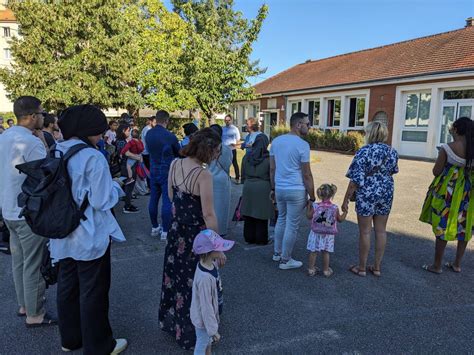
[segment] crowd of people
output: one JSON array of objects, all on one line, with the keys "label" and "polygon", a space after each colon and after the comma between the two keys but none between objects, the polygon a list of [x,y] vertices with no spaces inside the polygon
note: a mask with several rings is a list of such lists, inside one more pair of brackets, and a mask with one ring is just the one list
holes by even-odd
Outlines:
[{"label": "crowd of people", "polygon": [[[118,354],[127,347],[127,340],[113,336],[108,314],[111,277],[110,250],[112,242],[125,242],[125,237],[115,217],[114,208],[120,199],[124,200],[123,213],[140,212],[132,203],[139,180],[150,192],[148,208],[151,236],[166,241],[159,310],[159,324],[162,330],[172,335],[181,348],[194,350],[194,354],[210,354],[212,343],[219,341],[219,319],[224,303],[222,281],[218,270],[226,263],[225,252],[233,247],[234,241],[228,240],[231,209],[231,165],[235,174],[234,183],[242,185],[242,196],[236,209],[244,222],[243,238],[247,244],[266,245],[273,243],[273,260],[280,270],[299,269],[304,263],[293,258],[293,251],[304,216],[310,221],[310,232],[307,240],[308,260],[307,275],[318,275],[317,256],[322,255],[322,276],[331,277],[335,273],[330,265],[339,223],[343,223],[349,213],[349,203],[354,200],[359,230],[359,259],[349,270],[355,275],[363,277],[369,272],[380,278],[387,236],[386,229],[394,194],[394,174],[398,173],[398,153],[387,144],[388,128],[380,122],[370,122],[366,128],[366,145],[356,153],[346,175],[349,181],[341,207],[332,202],[338,188],[329,181],[315,189],[311,166],[310,146],[304,139],[310,128],[308,115],[299,111],[290,117],[290,132],[273,139],[271,146],[267,136],[260,132],[258,119],[247,119],[246,137],[243,142],[231,116],[225,116],[225,126],[214,125],[200,129],[193,123],[184,124],[185,138],[180,141],[168,128],[171,119],[168,112],[159,110],[140,131],[130,120],[108,121],[99,109],[91,105],[79,105],[68,108],[57,117],[45,112],[37,98],[24,95],[15,101],[13,110],[18,122],[0,136],[0,203],[3,237],[9,233],[13,275],[18,304],[17,315],[25,318],[26,327],[59,325],[62,351],[83,349],[84,354]],[[422,265],[426,271],[441,274],[443,253],[448,241],[458,241],[456,259],[445,266],[456,272],[461,272],[461,260],[473,230],[474,205],[471,186],[474,178],[474,122],[464,116],[453,123],[451,130],[453,142],[441,145],[433,171],[435,177],[427,193],[420,220],[431,224],[436,240],[434,263]],[[17,165],[38,161],[40,170],[51,169],[51,159],[64,159],[72,197],[82,213],[78,226],[67,235],[50,239],[36,234],[34,223],[25,213],[34,207],[34,198],[20,209],[18,195],[28,193],[22,186],[26,177],[18,172]],[[44,252],[49,252],[52,261],[58,265],[57,284],[57,319],[44,308],[45,284],[40,269]],[[373,264],[367,264],[372,229],[375,229],[375,257]],[[276,218],[274,238],[269,238],[269,222]],[[239,168],[237,148],[246,151]],[[50,224],[63,222],[51,219]]]}]

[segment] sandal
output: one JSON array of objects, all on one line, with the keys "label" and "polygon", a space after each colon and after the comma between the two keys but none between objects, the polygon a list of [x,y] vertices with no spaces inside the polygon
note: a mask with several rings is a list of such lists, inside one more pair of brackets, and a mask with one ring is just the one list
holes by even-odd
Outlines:
[{"label": "sandal", "polygon": [[439,275],[443,272],[442,271],[438,271],[434,269],[432,265],[430,265],[426,264],[422,266],[422,269],[429,272]]},{"label": "sandal", "polygon": [[366,271],[361,271],[357,265],[352,265],[351,267],[350,265],[349,271],[358,276],[365,277],[366,275]]},{"label": "sandal", "polygon": [[25,324],[27,328],[33,328],[44,327],[48,326],[57,325],[57,320],[55,319],[50,318],[46,313],[45,315],[42,322],[40,323],[31,323],[33,324],[25,323]]},{"label": "sandal", "polygon": [[310,269],[306,270],[308,271],[307,275],[308,273],[308,276],[312,277],[318,274],[319,273],[319,269],[317,268],[312,268],[314,269]]},{"label": "sandal", "polygon": [[332,268],[329,267],[327,271],[323,271],[324,276],[327,278],[331,277],[334,273],[334,270],[333,272]]},{"label": "sandal", "polygon": [[454,266],[454,263],[450,262],[446,262],[448,263],[445,263],[445,267],[446,267],[452,271],[456,273],[461,273],[461,268],[459,267]]},{"label": "sandal", "polygon": [[368,269],[368,271],[372,273],[373,275],[377,277],[381,277],[381,272],[380,270],[376,270],[374,266],[369,266]]}]

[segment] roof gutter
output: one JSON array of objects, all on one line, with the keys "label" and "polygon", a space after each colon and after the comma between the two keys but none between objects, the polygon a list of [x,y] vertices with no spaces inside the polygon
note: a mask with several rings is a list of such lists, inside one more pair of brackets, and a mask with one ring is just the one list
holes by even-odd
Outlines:
[{"label": "roof gutter", "polygon": [[403,82],[408,82],[429,80],[435,77],[441,79],[455,77],[457,78],[465,76],[474,75],[474,68],[465,68],[467,69],[462,69],[436,72],[427,74],[420,74],[404,76],[393,78],[371,80],[352,83],[333,85],[303,89],[299,89],[267,93],[263,94],[258,97],[262,98],[286,95],[292,95],[310,93],[321,92],[336,89],[342,89],[366,87],[370,84],[374,86],[392,84]]}]

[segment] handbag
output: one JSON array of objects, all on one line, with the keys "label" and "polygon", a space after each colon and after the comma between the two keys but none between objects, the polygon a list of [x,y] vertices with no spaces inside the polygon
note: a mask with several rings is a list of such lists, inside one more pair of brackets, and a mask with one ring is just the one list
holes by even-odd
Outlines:
[{"label": "handbag", "polygon": [[53,263],[50,254],[49,248],[46,242],[44,247],[42,262],[40,266],[40,272],[46,284],[46,289],[53,285],[57,283],[58,275],[59,272],[57,263]]},{"label": "handbag", "polygon": [[[367,173],[365,177],[369,177],[374,175],[381,170],[381,167],[384,166],[391,154],[392,150],[391,148],[390,151],[385,158],[381,165],[375,167],[368,173]],[[349,198],[350,203],[351,202],[355,202],[356,200],[356,194],[357,190],[355,190]]]},{"label": "handbag", "polygon": [[243,221],[243,216],[241,215],[241,211],[242,197],[239,198],[239,199],[233,215],[232,220],[232,221],[237,222]]}]

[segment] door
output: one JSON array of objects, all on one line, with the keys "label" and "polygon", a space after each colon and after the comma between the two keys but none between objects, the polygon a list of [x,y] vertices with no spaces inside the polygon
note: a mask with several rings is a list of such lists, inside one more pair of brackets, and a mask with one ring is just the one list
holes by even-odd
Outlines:
[{"label": "door", "polygon": [[467,117],[474,120],[474,100],[467,100],[453,101],[455,100],[443,103],[442,110],[441,130],[440,135],[440,143],[447,143],[452,142],[452,138],[449,132],[451,126],[455,120],[461,117]]}]

